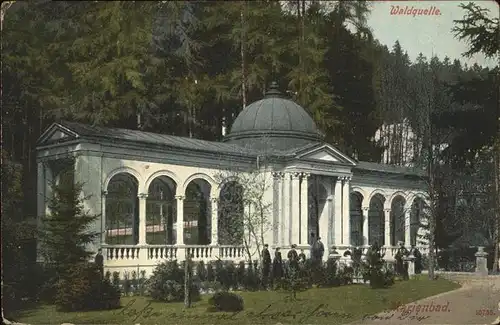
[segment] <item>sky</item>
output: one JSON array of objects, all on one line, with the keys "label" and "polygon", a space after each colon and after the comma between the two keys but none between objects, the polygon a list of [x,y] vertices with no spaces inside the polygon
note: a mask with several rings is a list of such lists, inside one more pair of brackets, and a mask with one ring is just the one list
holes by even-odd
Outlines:
[{"label": "sky", "polygon": [[[499,6],[494,0],[469,1],[375,1],[371,2],[371,13],[368,19],[368,24],[372,30],[374,37],[391,49],[397,39],[408,54],[413,62],[420,52],[429,59],[433,54],[442,59],[447,56],[452,60],[457,59],[469,65],[476,63],[482,66],[492,67],[498,64],[498,59],[487,59],[482,55],[477,55],[468,60],[460,55],[468,49],[467,42],[456,39],[451,31],[454,25],[453,20],[462,19],[466,10],[459,8],[460,3],[474,2],[480,6],[489,9],[491,18],[499,17]],[[430,9],[435,6],[434,12],[439,9],[440,15],[391,15],[391,10],[398,6],[404,10],[406,6],[415,9]]]}]

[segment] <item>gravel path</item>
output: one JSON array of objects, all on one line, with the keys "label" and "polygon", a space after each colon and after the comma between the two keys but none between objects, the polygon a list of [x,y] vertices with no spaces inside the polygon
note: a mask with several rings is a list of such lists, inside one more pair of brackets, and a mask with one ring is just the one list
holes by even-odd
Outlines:
[{"label": "gravel path", "polygon": [[455,275],[449,275],[450,279],[458,282],[462,284],[462,288],[435,296],[426,298],[408,305],[402,307],[396,311],[389,311],[374,315],[367,316],[362,320],[351,324],[375,325],[376,324],[382,325],[444,324],[465,324],[469,325],[480,324],[493,324],[500,316],[500,276],[490,276],[481,278],[469,276]]}]

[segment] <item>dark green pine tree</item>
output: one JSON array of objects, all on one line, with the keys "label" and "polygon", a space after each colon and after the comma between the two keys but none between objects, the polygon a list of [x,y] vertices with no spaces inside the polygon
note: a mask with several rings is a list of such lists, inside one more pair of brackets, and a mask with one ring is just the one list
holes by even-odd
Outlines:
[{"label": "dark green pine tree", "polygon": [[53,265],[59,276],[64,276],[68,269],[78,263],[87,261],[93,253],[89,251],[87,245],[91,243],[99,236],[98,232],[89,231],[89,226],[95,222],[99,217],[98,215],[90,215],[84,209],[84,201],[89,198],[82,198],[80,195],[82,188],[82,184],[69,181],[61,181],[57,184],[51,184],[53,196],[49,199],[48,206],[51,212],[42,218],[43,221],[41,234],[42,248],[42,252],[47,261]]}]

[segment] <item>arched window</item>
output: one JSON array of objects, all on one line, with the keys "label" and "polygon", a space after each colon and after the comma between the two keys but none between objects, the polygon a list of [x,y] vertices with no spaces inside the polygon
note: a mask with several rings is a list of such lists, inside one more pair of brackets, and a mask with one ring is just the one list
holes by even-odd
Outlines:
[{"label": "arched window", "polygon": [[376,243],[380,246],[387,244],[384,237],[385,235],[385,223],[384,204],[385,200],[383,196],[379,194],[376,194],[370,199],[368,215],[369,235],[369,245],[373,245]]},{"label": "arched window", "polygon": [[243,243],[244,227],[244,203],[243,196],[244,194],[243,187],[236,182],[232,181],[225,184],[220,192],[218,212],[219,216],[218,221],[218,240],[221,245],[240,245]]},{"label": "arched window", "polygon": [[211,186],[206,180],[200,179],[195,179],[188,184],[185,194],[184,209],[184,243],[188,245],[205,245],[210,244],[211,236],[211,226],[210,205],[209,203]]},{"label": "arched window", "polygon": [[[391,207],[391,230],[392,232],[391,237],[392,241],[391,245],[397,245],[398,241],[405,242],[405,232],[406,228],[405,217],[405,205],[406,201],[404,197],[398,195],[392,200]],[[405,243],[405,245],[409,245],[409,243]]]},{"label": "arched window", "polygon": [[176,231],[175,224],[177,217],[177,213],[175,196],[177,184],[170,178],[166,176],[159,176],[152,181],[148,190],[148,196],[146,202],[146,243],[152,245],[171,245],[176,243]]},{"label": "arched window", "polygon": [[350,237],[351,241],[351,245],[359,246],[363,245],[363,221],[362,206],[362,202],[363,198],[361,194],[357,192],[353,192],[355,193],[350,193],[350,229],[351,233]]},{"label": "arched window", "polygon": [[106,244],[113,244],[134,245],[138,243],[138,200],[137,196],[138,188],[138,182],[134,177],[126,173],[121,173],[114,176],[110,181],[108,185],[107,191],[105,211],[106,227]]},{"label": "arched window", "polygon": [[310,184],[308,190],[308,236],[308,243],[311,244],[319,237],[321,237],[319,223],[320,225],[320,219],[326,206],[327,192],[325,188],[319,181],[318,177],[311,177]]}]

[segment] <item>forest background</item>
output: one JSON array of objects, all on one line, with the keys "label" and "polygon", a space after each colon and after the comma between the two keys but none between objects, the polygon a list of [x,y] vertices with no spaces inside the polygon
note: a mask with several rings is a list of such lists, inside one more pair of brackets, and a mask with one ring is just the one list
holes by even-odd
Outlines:
[{"label": "forest background", "polygon": [[[28,266],[34,259],[33,239],[35,231],[31,222],[36,216],[36,193],[36,141],[41,134],[52,122],[64,119],[104,126],[126,128],[217,141],[244,107],[261,98],[271,82],[275,80],[290,97],[308,110],[324,134],[326,141],[359,160],[429,169],[428,148],[440,147],[437,167],[432,168],[438,200],[435,243],[437,247],[447,247],[459,238],[473,245],[498,243],[498,177],[499,69],[463,64],[458,60],[419,55],[413,62],[397,41],[390,49],[375,39],[367,23],[371,5],[365,1],[332,2],[295,0],[286,1],[195,2],[191,1],[136,2],[132,1],[97,2],[35,1],[2,3],[2,230],[4,281],[15,285],[29,277]],[[480,52],[489,57],[498,57],[498,19],[492,19],[475,4],[463,5],[464,18],[456,22],[455,35],[470,44],[469,56]]]}]

